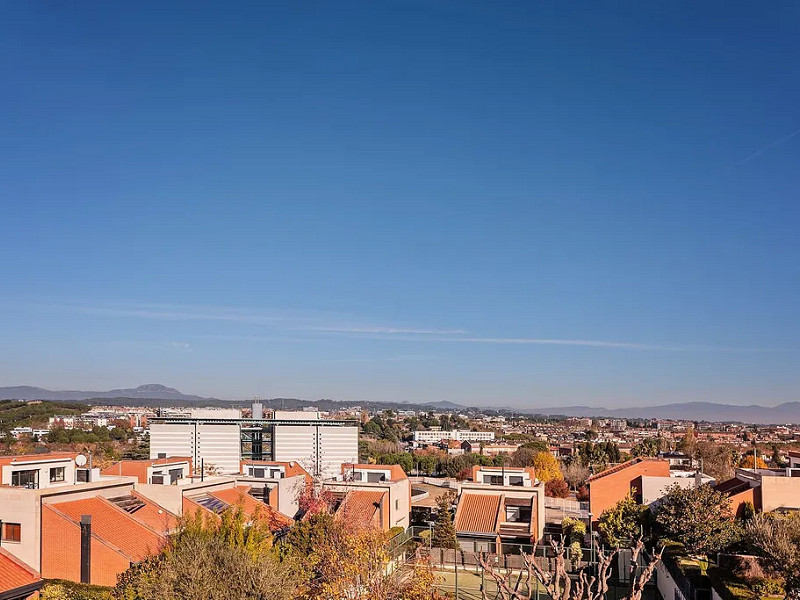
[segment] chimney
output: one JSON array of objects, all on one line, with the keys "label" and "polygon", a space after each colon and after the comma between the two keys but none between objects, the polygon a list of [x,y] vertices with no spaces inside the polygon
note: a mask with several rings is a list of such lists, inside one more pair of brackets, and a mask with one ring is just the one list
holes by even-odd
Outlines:
[{"label": "chimney", "polygon": [[252,404],[252,419],[259,419],[257,420],[263,419],[263,404],[260,402],[255,402],[255,400]]},{"label": "chimney", "polygon": [[91,583],[91,515],[82,515],[80,522],[81,541],[80,544],[80,582],[87,584]]}]

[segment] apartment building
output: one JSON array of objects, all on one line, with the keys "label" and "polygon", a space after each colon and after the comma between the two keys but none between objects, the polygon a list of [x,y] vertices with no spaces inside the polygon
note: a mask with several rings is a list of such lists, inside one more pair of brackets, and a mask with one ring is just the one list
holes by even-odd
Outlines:
[{"label": "apartment building", "polygon": [[318,414],[303,412],[294,413],[295,418],[288,418],[285,411],[282,419],[165,417],[150,419],[150,457],[155,458],[162,456],[185,456],[190,458],[195,469],[222,474],[238,474],[242,461],[257,460],[286,462],[293,461],[299,462],[305,470],[315,476],[334,477],[339,473],[341,464],[348,462],[356,462],[358,458],[358,426],[352,421],[318,419]]},{"label": "apartment building", "polygon": [[449,431],[435,430],[418,430],[413,432],[413,441],[423,444],[432,444],[440,442],[442,440],[449,440],[477,442],[492,442],[495,438],[495,433],[491,431],[450,430]]},{"label": "apartment building", "polygon": [[464,551],[513,553],[522,550],[529,551],[543,535],[545,522],[544,483],[536,480],[533,467],[490,467],[474,466],[471,480],[458,484],[458,499],[454,523],[459,544]]}]

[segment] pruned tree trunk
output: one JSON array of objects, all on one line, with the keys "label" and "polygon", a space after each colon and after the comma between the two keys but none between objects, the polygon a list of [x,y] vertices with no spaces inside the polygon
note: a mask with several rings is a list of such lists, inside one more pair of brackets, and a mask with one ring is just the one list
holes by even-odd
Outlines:
[{"label": "pruned tree trunk", "polygon": [[[608,592],[613,562],[618,553],[618,548],[608,552],[598,548],[596,565],[582,568],[578,573],[577,579],[573,581],[566,568],[566,548],[563,539],[550,541],[554,554],[552,570],[546,570],[537,563],[534,555],[522,554],[524,590],[518,585],[512,585],[513,576],[512,572],[503,573],[488,560],[485,553],[476,554],[477,563],[496,582],[501,600],[530,600],[535,592],[535,582],[541,584],[553,600],[603,600]],[[663,548],[654,554],[638,575],[636,574],[639,558],[645,545],[640,537],[633,546],[630,573],[630,584],[627,594],[620,600],[640,600],[645,586],[652,576],[655,569],[661,558]],[[485,588],[482,592],[482,600],[490,600]]]}]

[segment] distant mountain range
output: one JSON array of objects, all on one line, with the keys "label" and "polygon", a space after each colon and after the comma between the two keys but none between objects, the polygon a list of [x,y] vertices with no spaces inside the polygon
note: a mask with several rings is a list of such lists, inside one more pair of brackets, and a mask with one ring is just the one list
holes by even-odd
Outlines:
[{"label": "distant mountain range", "polygon": [[201,403],[216,401],[216,399],[184,394],[177,389],[158,384],[147,384],[132,388],[116,389],[104,392],[96,391],[54,391],[41,388],[28,386],[0,387],[0,399],[30,400],[73,401],[83,401],[92,399],[119,399],[123,398],[142,399],[173,400],[183,402]]},{"label": "distant mountain range", "polygon": [[631,418],[645,418],[704,421],[733,421],[762,424],[779,424],[800,423],[800,402],[789,402],[773,407],[750,405],[744,406],[703,402],[687,402],[661,405],[612,409],[598,407],[574,406],[522,409],[517,412],[529,414],[558,415],[582,417]]},{"label": "distant mountain range", "polygon": [[[390,408],[396,410],[424,408],[434,410],[456,411],[485,410],[502,413],[533,414],[575,417],[678,419],[702,421],[733,421],[762,424],[777,424],[800,423],[800,402],[789,402],[773,407],[753,405],[743,406],[702,402],[677,403],[661,405],[612,409],[584,406],[567,406],[536,408],[484,407],[472,408],[447,401],[423,403],[389,403],[370,401],[349,401],[282,399],[278,398],[264,401],[265,406],[273,408],[298,409],[312,405],[324,410],[335,410],[343,407],[359,405],[366,409]],[[198,404],[219,406],[246,405],[246,402],[235,402],[184,394],[177,389],[158,384],[148,384],[132,388],[116,389],[104,392],[94,391],[54,391],[30,386],[0,387],[0,399],[70,401],[92,401],[96,404],[103,400],[114,401],[108,403],[137,405]]]}]

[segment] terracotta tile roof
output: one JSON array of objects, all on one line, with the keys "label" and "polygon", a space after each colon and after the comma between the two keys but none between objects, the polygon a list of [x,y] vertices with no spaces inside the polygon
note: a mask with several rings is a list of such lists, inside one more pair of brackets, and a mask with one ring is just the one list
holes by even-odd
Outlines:
[{"label": "terracotta tile roof", "polygon": [[244,512],[248,519],[253,519],[257,515],[263,519],[267,519],[272,530],[275,531],[291,525],[293,520],[270,506],[256,499],[248,493],[250,486],[237,486],[235,487],[209,492],[209,495],[223,502],[229,507],[234,507],[240,504]]},{"label": "terracotta tile roof", "polygon": [[4,549],[0,547],[0,593],[9,592],[16,589],[36,584],[42,581],[41,578],[37,572]]},{"label": "terracotta tile roof", "polygon": [[355,524],[370,524],[381,527],[382,525],[380,509],[388,496],[388,492],[383,491],[351,490],[345,496],[337,511],[337,515]]},{"label": "terracotta tile roof", "polygon": [[483,533],[497,533],[500,520],[500,512],[503,506],[504,494],[480,494],[463,492],[459,501],[455,518],[455,527],[458,532]]},{"label": "terracotta tile roof", "polygon": [[407,475],[400,465],[389,465],[367,464],[359,464],[345,463],[341,465],[341,473],[344,475],[350,472],[354,469],[390,471],[390,481],[397,481],[407,479]]},{"label": "terracotta tile roof", "polygon": [[177,516],[147,498],[136,492],[132,492],[132,496],[144,503],[144,506],[129,514],[135,519],[154,530],[160,533],[167,533],[176,529],[178,525],[178,520]]},{"label": "terracotta tile roof", "polygon": [[92,498],[45,505],[46,507],[62,514],[79,525],[82,515],[92,515],[92,534],[116,548],[132,560],[138,561],[158,551],[166,540],[165,536],[155,531],[106,499],[100,496]]},{"label": "terracotta tile roof", "polygon": [[800,451],[789,450],[788,452],[788,456],[795,458],[800,458]]},{"label": "terracotta tile roof", "polygon": [[662,459],[647,457],[638,457],[619,464],[589,477],[588,481],[590,482],[601,478],[611,474],[616,473],[634,465],[644,462],[667,462]]}]

